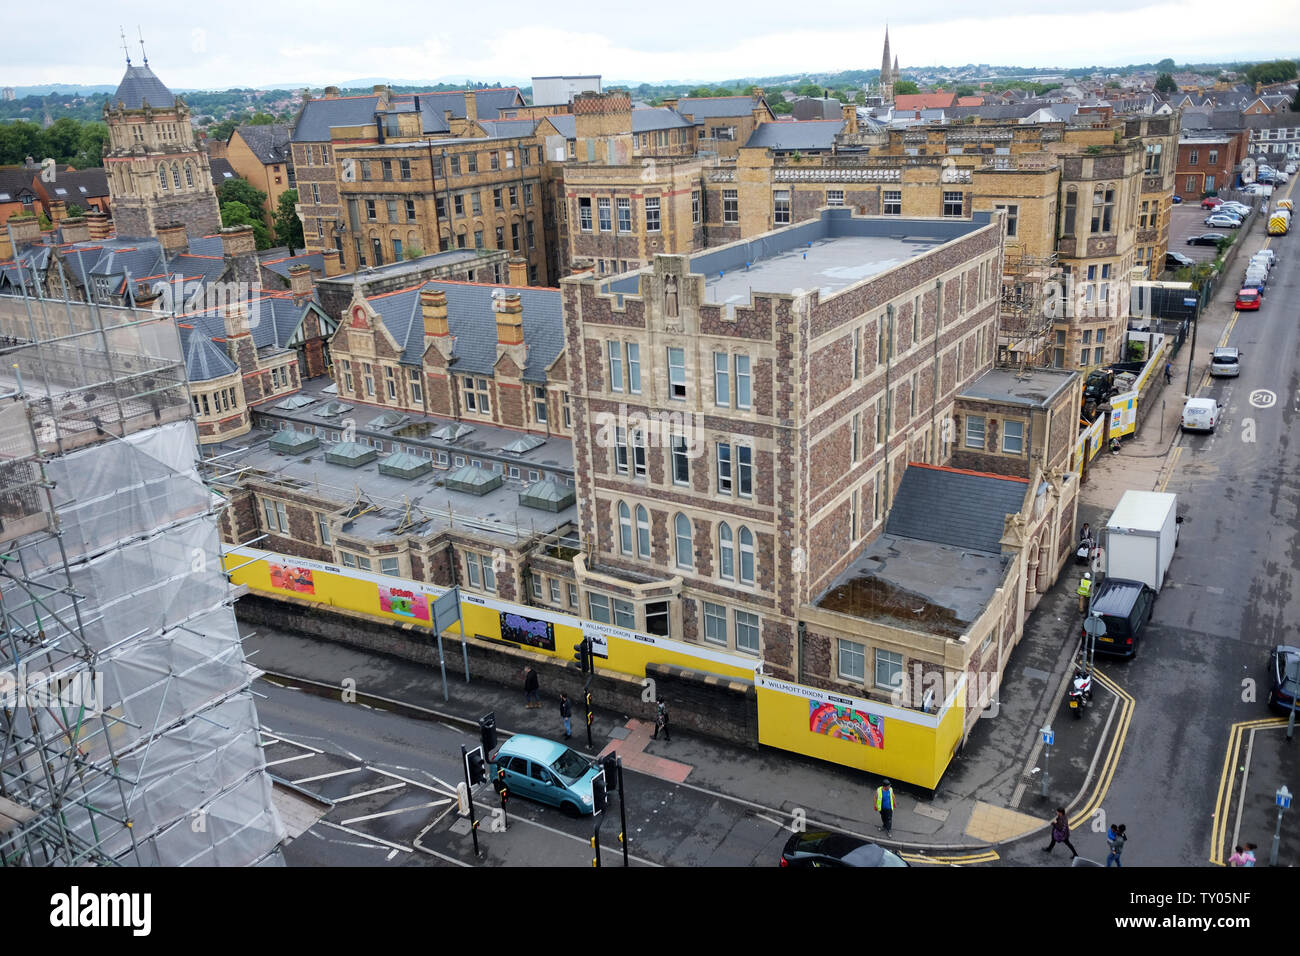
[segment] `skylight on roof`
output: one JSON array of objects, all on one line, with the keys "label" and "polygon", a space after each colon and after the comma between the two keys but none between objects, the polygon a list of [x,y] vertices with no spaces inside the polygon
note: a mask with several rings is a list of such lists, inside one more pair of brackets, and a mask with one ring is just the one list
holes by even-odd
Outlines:
[{"label": "skylight on roof", "polygon": [[60,187],[56,187],[55,191],[57,195],[66,195],[67,193],[66,189]]}]

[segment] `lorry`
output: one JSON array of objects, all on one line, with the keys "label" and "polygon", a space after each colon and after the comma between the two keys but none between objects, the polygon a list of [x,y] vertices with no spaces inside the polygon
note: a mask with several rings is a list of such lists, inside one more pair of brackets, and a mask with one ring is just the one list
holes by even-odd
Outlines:
[{"label": "lorry", "polygon": [[1291,220],[1291,211],[1284,208],[1280,208],[1273,211],[1269,216],[1267,230],[1269,236],[1281,236],[1286,235],[1289,231]]},{"label": "lorry", "polygon": [[1161,588],[1176,547],[1181,519],[1176,513],[1177,496],[1170,493],[1127,490],[1106,525],[1105,571],[1106,577],[1142,582],[1158,593]]}]

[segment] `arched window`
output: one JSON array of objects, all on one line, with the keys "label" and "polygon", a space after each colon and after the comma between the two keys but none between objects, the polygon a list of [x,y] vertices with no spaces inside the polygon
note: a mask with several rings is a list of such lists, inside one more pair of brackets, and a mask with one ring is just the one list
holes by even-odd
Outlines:
[{"label": "arched window", "polygon": [[185,165],[185,179],[187,188],[193,188],[194,186],[193,172],[191,164],[187,162]]},{"label": "arched window", "polygon": [[618,505],[620,540],[620,550],[623,554],[632,555],[632,527],[630,511],[626,503],[620,501]]},{"label": "arched window", "polygon": [[719,525],[719,572],[721,577],[728,580],[734,580],[734,544],[733,533],[728,524],[724,522]]},{"label": "arched window", "polygon": [[159,167],[159,180],[160,188],[164,191],[168,189],[168,184],[167,169],[165,165]]},{"label": "arched window", "polygon": [[644,506],[639,506],[636,510],[637,534],[637,546],[638,556],[648,560],[650,556],[650,529],[648,513]]},{"label": "arched window", "polygon": [[181,187],[180,173],[178,164],[172,163],[172,175],[175,189],[179,190]]},{"label": "arched window", "polygon": [[685,569],[693,569],[693,562],[692,531],[690,519],[679,513],[674,517],[676,562],[677,567]]},{"label": "arched window", "polygon": [[740,572],[739,579],[742,584],[754,584],[754,545],[753,536],[747,527],[742,526],[739,530]]}]

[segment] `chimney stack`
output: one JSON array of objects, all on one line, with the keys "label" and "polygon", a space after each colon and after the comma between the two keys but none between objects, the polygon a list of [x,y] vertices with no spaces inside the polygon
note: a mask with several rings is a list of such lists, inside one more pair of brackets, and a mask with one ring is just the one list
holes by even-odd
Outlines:
[{"label": "chimney stack", "polygon": [[324,88],[323,95],[324,98],[338,98],[340,94],[340,89],[336,86],[328,86]]},{"label": "chimney stack", "polygon": [[496,319],[498,338],[498,344],[502,346],[513,346],[523,344],[523,325],[521,297],[518,292],[506,293],[502,290],[494,290],[493,302]]},{"label": "chimney stack", "polygon": [[306,263],[299,263],[290,266],[289,271],[290,288],[295,305],[301,305],[311,298],[314,289],[310,268]]},{"label": "chimney stack", "polygon": [[16,253],[37,242],[40,236],[40,228],[39,219],[34,215],[24,217],[12,217],[6,222],[11,232]]},{"label": "chimney stack", "polygon": [[52,224],[56,226],[67,217],[67,205],[65,200],[50,200],[49,207],[49,217]]},{"label": "chimney stack", "polygon": [[438,338],[450,335],[448,320],[446,292],[439,289],[430,290],[426,289],[420,292],[420,300],[424,326],[424,334],[426,338]]},{"label": "chimney stack", "polygon": [[171,257],[188,249],[188,238],[186,227],[183,223],[171,223],[157,227],[157,236],[167,257]]},{"label": "chimney stack", "polygon": [[847,103],[842,106],[844,125],[843,132],[847,134],[854,134],[858,133],[858,116],[857,107],[853,104]]},{"label": "chimney stack", "polygon": [[160,293],[154,289],[152,284],[146,280],[137,283],[133,297],[136,309],[153,309],[160,298]]},{"label": "chimney stack", "polygon": [[86,213],[84,217],[89,227],[89,238],[94,242],[108,238],[111,234],[108,215],[103,211],[94,210]]},{"label": "chimney stack", "polygon": [[64,219],[60,225],[60,233],[63,243],[85,242],[91,239],[90,226],[86,219],[81,217]]},{"label": "chimney stack", "polygon": [[466,119],[472,122],[476,122],[478,117],[475,92],[471,91],[466,91],[464,95]]},{"label": "chimney stack", "polygon": [[524,287],[528,285],[528,272],[526,259],[517,256],[511,258],[508,263],[509,277],[509,282],[510,286]]}]

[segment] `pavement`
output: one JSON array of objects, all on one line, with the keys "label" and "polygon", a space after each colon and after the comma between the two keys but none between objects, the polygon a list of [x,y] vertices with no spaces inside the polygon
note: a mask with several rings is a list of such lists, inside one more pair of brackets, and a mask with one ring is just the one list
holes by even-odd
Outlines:
[{"label": "pavement", "polygon": [[[1082,721],[1067,716],[1062,702],[1082,619],[1074,592],[1081,569],[1070,563],[1033,613],[1005,671],[999,702],[978,723],[934,792],[894,782],[897,804],[891,834],[882,834],[874,807],[875,776],[781,751],[739,747],[674,729],[672,741],[653,739],[645,721],[596,707],[588,747],[582,713],[575,701],[572,746],[593,755],[617,749],[626,767],[663,784],[664,803],[682,788],[741,804],[776,824],[800,819],[860,834],[897,849],[914,863],[1071,865],[1068,853],[1040,853],[1055,806],[1064,806],[1074,826],[1072,840],[1082,856],[1101,861],[1106,853],[1101,803],[1121,755],[1135,703],[1104,662],[1098,667],[1096,695]],[[476,731],[479,716],[494,711],[500,732],[562,737],[557,693],[541,687],[542,708],[526,709],[520,690],[477,679],[467,684],[454,668],[449,671],[450,699],[445,702],[436,670],[307,636],[262,630],[245,639],[254,666],[323,695],[333,695],[349,679],[365,704]],[[1224,281],[1199,321],[1195,346],[1190,337],[1173,360],[1173,383],[1157,382],[1162,392],[1118,454],[1103,452],[1093,460],[1081,492],[1078,520],[1100,528],[1126,489],[1163,489],[1176,467],[1182,449],[1178,424],[1185,395],[1201,391],[1210,349],[1226,340],[1237,317],[1232,308],[1233,283]],[[1275,819],[1272,783],[1294,752],[1285,739],[1285,720],[1259,719],[1235,726],[1225,762],[1223,788],[1228,801],[1229,847],[1244,833],[1271,834]],[[1241,231],[1239,262],[1265,243],[1263,226]],[[1054,742],[1045,747],[1042,729],[1051,726]],[[1265,866],[1269,847],[1255,851]],[[529,859],[497,861],[527,865]]]}]

